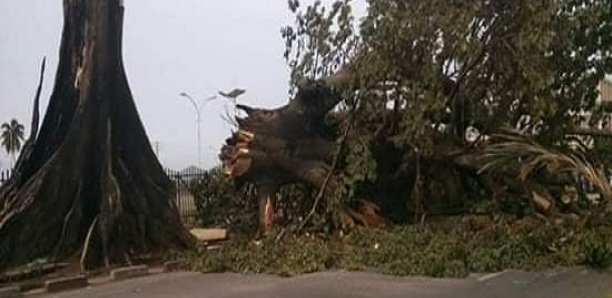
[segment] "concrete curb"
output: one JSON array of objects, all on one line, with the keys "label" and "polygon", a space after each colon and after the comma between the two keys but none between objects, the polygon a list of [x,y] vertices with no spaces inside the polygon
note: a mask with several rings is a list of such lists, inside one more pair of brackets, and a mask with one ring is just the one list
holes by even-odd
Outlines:
[{"label": "concrete curb", "polygon": [[111,280],[116,281],[145,276],[149,274],[149,270],[148,266],[144,265],[138,266],[125,267],[113,270],[110,273]]},{"label": "concrete curb", "polygon": [[0,283],[17,282],[34,278],[41,276],[44,276],[55,271],[62,269],[70,265],[69,264],[63,263],[49,263],[39,266],[34,266],[35,269],[16,269],[0,274]]},{"label": "concrete curb", "polygon": [[8,287],[0,288],[0,298],[11,298],[20,296],[21,292],[20,288],[17,286],[10,286]]},{"label": "concrete curb", "polygon": [[45,288],[48,293],[52,293],[69,290],[81,288],[88,286],[89,284],[87,277],[84,275],[79,275],[75,276],[49,280],[45,281]]},{"label": "concrete curb", "polygon": [[163,265],[162,272],[165,273],[174,272],[182,270],[185,266],[185,260],[177,260],[173,261],[169,261],[164,263]]}]

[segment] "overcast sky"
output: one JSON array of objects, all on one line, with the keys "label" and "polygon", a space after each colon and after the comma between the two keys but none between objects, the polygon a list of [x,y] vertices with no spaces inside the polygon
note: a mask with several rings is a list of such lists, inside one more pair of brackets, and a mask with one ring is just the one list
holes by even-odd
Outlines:
[{"label": "overcast sky", "polygon": [[[191,104],[179,95],[183,90],[201,101],[217,92],[238,87],[248,90],[239,100],[247,104],[265,107],[273,107],[287,102],[289,70],[283,58],[284,42],[280,35],[280,28],[293,20],[284,0],[175,0],[171,1],[125,0],[126,9],[124,43],[124,58],[129,82],[140,114],[152,144],[158,143],[160,159],[165,166],[178,169],[197,163],[196,126],[196,113]],[[62,0],[0,0],[0,123],[16,118],[27,126],[30,121],[31,103],[36,87],[40,61],[45,54],[48,61],[41,111],[45,112],[52,86],[57,64],[62,22]],[[202,129],[202,163],[204,167],[216,166],[218,149],[230,132],[230,126],[220,118],[226,103],[220,99],[204,106]],[[0,168],[7,168],[9,160],[2,151],[0,155]]]}]

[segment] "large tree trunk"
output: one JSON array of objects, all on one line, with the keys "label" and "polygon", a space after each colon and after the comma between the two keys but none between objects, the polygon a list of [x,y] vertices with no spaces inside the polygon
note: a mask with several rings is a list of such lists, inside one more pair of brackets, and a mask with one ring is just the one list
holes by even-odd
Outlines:
[{"label": "large tree trunk", "polygon": [[124,8],[121,0],[64,0],[64,24],[59,63],[54,89],[41,129],[33,149],[22,160],[14,178],[0,189],[0,270],[38,258],[62,259],[79,256],[82,264],[97,265],[129,261],[131,256],[143,253],[154,253],[164,249],[188,247],[193,241],[182,225],[171,196],[171,184],[153,152],[133,101],[123,66],[121,45]]}]

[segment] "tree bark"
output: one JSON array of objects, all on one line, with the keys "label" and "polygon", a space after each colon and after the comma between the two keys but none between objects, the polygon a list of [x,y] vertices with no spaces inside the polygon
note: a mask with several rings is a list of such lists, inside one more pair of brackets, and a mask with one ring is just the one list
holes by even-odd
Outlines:
[{"label": "tree bark", "polygon": [[185,248],[192,244],[192,239],[182,225],[175,205],[171,197],[171,184],[153,152],[138,114],[127,82],[122,59],[122,32],[124,9],[121,0],[64,0],[64,24],[60,52],[60,57],[54,88],[44,120],[32,152],[24,158],[17,171],[19,175],[0,189],[0,270],[38,258],[63,259],[80,256],[83,265],[91,266],[130,261],[131,256],[146,253],[154,253],[171,248]]}]

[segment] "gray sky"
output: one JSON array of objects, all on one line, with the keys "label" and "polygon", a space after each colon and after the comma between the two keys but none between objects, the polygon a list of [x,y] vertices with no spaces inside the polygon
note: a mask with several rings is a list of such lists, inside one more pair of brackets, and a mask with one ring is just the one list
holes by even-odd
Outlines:
[{"label": "gray sky", "polygon": [[[126,0],[124,55],[128,78],[140,114],[152,143],[159,142],[160,159],[165,166],[178,169],[197,163],[195,110],[187,100],[177,95],[184,90],[200,101],[218,91],[238,87],[247,89],[247,93],[239,99],[243,103],[265,107],[281,105],[287,101],[289,71],[283,58],[284,45],[279,29],[293,20],[284,0],[176,0],[170,1]],[[48,63],[41,110],[45,112],[53,82],[57,63],[62,22],[62,0],[0,0],[0,122],[5,122],[14,117],[27,126],[30,121],[31,103],[35,91],[41,58],[47,54]],[[218,149],[230,132],[230,126],[220,118],[225,103],[220,99],[204,107],[202,130],[202,145],[203,167],[216,165]],[[0,168],[8,167],[8,157],[0,152]]]}]

